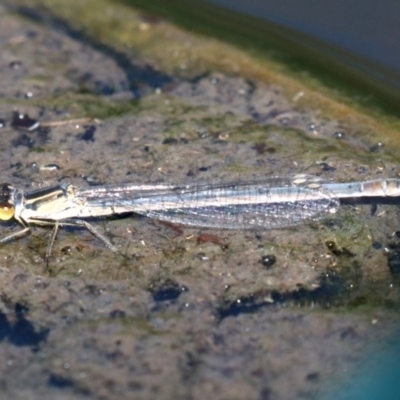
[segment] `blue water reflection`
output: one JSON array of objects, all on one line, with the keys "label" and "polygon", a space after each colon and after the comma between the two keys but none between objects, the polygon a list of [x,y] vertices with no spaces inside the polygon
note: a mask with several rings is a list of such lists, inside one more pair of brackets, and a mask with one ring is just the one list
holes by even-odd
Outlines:
[{"label": "blue water reflection", "polygon": [[396,344],[391,346],[386,350],[379,353],[372,354],[368,362],[361,366],[354,376],[349,376],[349,380],[345,382],[337,382],[338,386],[320,400],[375,400],[379,399],[386,400],[396,400],[400,399],[400,344]]}]

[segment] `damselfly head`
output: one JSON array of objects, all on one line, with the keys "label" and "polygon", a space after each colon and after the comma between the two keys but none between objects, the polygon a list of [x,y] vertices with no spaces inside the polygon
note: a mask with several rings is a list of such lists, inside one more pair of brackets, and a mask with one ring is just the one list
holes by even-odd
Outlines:
[{"label": "damselfly head", "polygon": [[9,220],[14,217],[15,208],[14,207],[14,189],[12,185],[8,183],[2,183],[0,186],[0,220],[4,221]]}]

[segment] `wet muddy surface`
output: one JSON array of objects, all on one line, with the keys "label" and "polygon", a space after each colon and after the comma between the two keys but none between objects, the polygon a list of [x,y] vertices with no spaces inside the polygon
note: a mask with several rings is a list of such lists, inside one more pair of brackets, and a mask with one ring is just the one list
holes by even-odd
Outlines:
[{"label": "wet muddy surface", "polygon": [[[316,398],[334,378],[343,378],[396,332],[399,293],[400,257],[399,210],[395,200],[379,201],[347,201],[338,214],[320,222],[291,229],[268,231],[235,231],[188,228],[128,214],[91,222],[126,256],[115,254],[85,230],[67,227],[59,232],[47,270],[44,257],[51,230],[34,226],[30,235],[0,248],[0,348],[3,360],[0,378],[3,395],[8,398],[173,399],[177,398],[266,399]],[[204,63],[200,71],[188,73],[179,60],[183,73],[173,73],[174,68],[164,68],[133,45],[124,49],[100,41],[51,8],[16,7],[0,3],[0,118],[1,180],[28,190],[68,180],[78,187],[120,182],[153,183],[259,179],[266,176],[306,173],[334,180],[361,180],[398,176],[397,149],[377,136],[366,135],[357,111],[340,120],[315,108],[296,107],[296,101],[303,96],[287,97],[288,89],[238,73],[232,74]],[[164,36],[189,42],[201,40],[183,32],[177,33],[157,18],[107,3],[116,22],[124,13],[138,29],[136,41],[165,25]],[[22,228],[14,221],[2,223],[3,237]]]}]

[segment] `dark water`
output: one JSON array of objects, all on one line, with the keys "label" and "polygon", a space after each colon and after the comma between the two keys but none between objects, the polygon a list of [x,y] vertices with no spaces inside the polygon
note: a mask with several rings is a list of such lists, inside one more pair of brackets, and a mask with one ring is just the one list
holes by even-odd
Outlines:
[{"label": "dark water", "polygon": [[321,69],[320,74],[327,73],[339,78],[347,84],[352,84],[357,90],[362,89],[364,96],[384,102],[398,111],[400,102],[400,48],[397,41],[400,36],[400,25],[397,20],[400,15],[400,3],[396,0],[383,0],[379,2],[355,0],[328,0],[324,1],[312,0],[170,0],[124,0],[131,4],[168,17],[187,28],[222,37],[245,47],[255,47],[272,46],[299,61],[307,63],[306,67],[315,66]]},{"label": "dark water", "polygon": [[349,73],[370,89],[387,100],[397,102],[400,95],[400,49],[398,42],[400,35],[400,2],[396,0],[371,1],[349,0],[322,1],[314,0],[298,1],[294,0],[203,0],[227,8],[258,18],[268,23],[273,23],[309,36],[310,42],[305,38],[287,37],[288,42],[300,43],[305,52],[311,51],[317,39],[321,59],[329,70],[330,61],[334,66],[339,61],[342,65],[342,74]]},{"label": "dark water", "polygon": [[300,1],[294,0],[287,0],[283,2],[279,0],[205,0],[205,1],[223,6],[303,32],[358,55],[380,67],[393,69],[396,73],[400,73],[400,49],[398,43],[400,31],[399,19],[400,13],[400,2],[393,0],[374,1],[346,0],[325,1],[311,0]]}]

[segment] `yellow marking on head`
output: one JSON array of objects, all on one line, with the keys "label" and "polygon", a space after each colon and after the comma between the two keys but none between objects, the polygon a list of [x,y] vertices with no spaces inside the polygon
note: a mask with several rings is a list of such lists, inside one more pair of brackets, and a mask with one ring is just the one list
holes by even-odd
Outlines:
[{"label": "yellow marking on head", "polygon": [[0,220],[7,221],[5,220],[9,220],[14,217],[14,214],[15,210],[14,206],[6,204],[0,204]]}]

